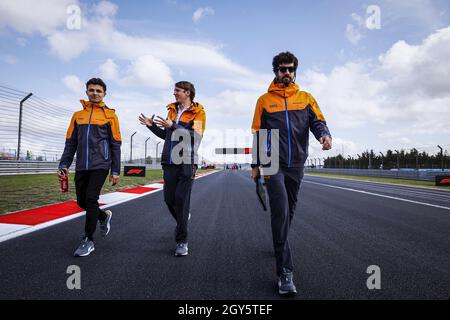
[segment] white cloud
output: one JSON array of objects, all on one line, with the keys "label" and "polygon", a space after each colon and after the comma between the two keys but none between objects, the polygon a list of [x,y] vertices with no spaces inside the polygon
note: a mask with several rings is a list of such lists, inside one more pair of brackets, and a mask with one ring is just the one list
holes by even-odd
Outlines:
[{"label": "white cloud", "polygon": [[66,11],[69,5],[77,5],[79,0],[16,0],[14,1],[0,1],[0,29],[3,28],[8,27],[18,32],[30,35],[37,32],[43,35],[49,35],[62,26],[65,26],[68,15]]},{"label": "white cloud", "polygon": [[119,77],[119,66],[115,63],[113,59],[107,59],[99,68],[101,77],[105,80],[117,80]]},{"label": "white cloud", "polygon": [[435,98],[440,97],[450,97],[449,85],[450,81],[450,44],[450,26],[436,31],[425,39],[420,45],[411,45],[403,41],[399,41],[392,46],[387,52],[379,58],[382,68],[390,78],[390,85],[403,92],[409,92],[413,89],[415,93],[419,92],[429,97]]},{"label": "white cloud", "polygon": [[89,49],[89,43],[90,39],[88,34],[78,31],[65,31],[61,32],[57,32],[49,36],[47,40],[50,47],[52,53],[64,61],[67,62],[78,56]]},{"label": "white cloud", "polygon": [[364,18],[359,15],[353,12],[350,16],[354,23],[350,23],[346,25],[345,35],[347,39],[351,44],[356,45],[364,38],[364,36],[363,32],[365,28],[365,22]]},{"label": "white cloud", "polygon": [[322,146],[311,136],[310,137],[309,149],[310,147],[309,154],[310,159],[321,158],[321,165],[323,162],[323,158],[334,156],[340,154],[347,158],[349,156],[353,156],[362,151],[362,150],[358,144],[351,140],[338,137],[333,137],[332,144],[333,146],[331,151],[326,151],[322,150]]},{"label": "white cloud", "polygon": [[[161,70],[161,63],[168,67],[177,66],[200,67],[213,73],[229,76],[234,75],[249,76],[253,74],[250,70],[232,61],[221,52],[218,46],[204,42],[162,38],[133,36],[118,30],[114,27],[114,16],[119,9],[116,5],[107,1],[103,1],[89,8],[82,7],[92,15],[82,15],[81,30],[66,30],[66,21],[69,16],[66,11],[69,4],[79,3],[70,0],[30,1],[20,0],[16,2],[10,1],[4,1],[0,3],[0,23],[0,28],[6,26],[25,34],[39,32],[46,37],[51,53],[63,61],[68,62],[91,50],[105,53],[113,59],[127,60],[131,63],[135,63],[143,56],[152,55],[158,63],[155,67]],[[213,12],[208,8],[202,8],[196,16],[200,18]],[[141,76],[146,84],[150,84],[149,76]],[[32,7],[34,10],[22,10],[23,7]],[[28,15],[29,11],[40,13]],[[163,83],[169,78],[163,77]]]},{"label": "white cloud", "polygon": [[138,58],[132,62],[129,71],[129,75],[123,79],[123,83],[127,85],[146,86],[146,87],[162,89],[169,88],[174,82],[171,76],[171,72],[169,68],[165,63],[151,55],[145,55]]},{"label": "white cloud", "polygon": [[117,47],[117,43],[109,43],[111,40],[110,34],[114,31],[113,20],[109,17],[95,17],[90,20],[85,17],[82,21],[82,27],[78,30],[72,30],[64,29],[60,31],[56,31],[47,37],[48,42],[51,52],[59,58],[66,62],[78,57],[83,53],[91,49],[94,44],[94,47],[99,47],[108,45]]},{"label": "white cloud", "polygon": [[210,7],[201,7],[197,9],[196,9],[194,13],[193,14],[192,19],[194,23],[198,23],[200,20],[206,16],[211,15],[211,16],[215,14],[215,10]]},{"label": "white cloud", "polygon": [[[134,99],[129,91],[119,100],[116,96],[107,98],[106,102],[115,108],[115,103],[119,102],[118,112],[121,118],[125,139],[129,139],[128,135],[136,126],[138,113],[146,110],[165,115],[166,110],[162,107],[173,98],[167,89],[173,85],[172,70],[182,70],[186,74],[190,74],[192,69],[208,72],[211,79],[222,79],[224,84],[228,80],[239,79],[234,85],[242,90],[234,95],[228,92],[218,95],[233,103],[233,108],[241,113],[246,112],[246,119],[235,122],[235,114],[226,113],[228,124],[232,124],[236,127],[243,127],[249,132],[251,117],[256,99],[247,97],[254,94],[255,83],[259,83],[260,76],[225,56],[221,51],[220,46],[201,41],[130,35],[117,29],[114,24],[118,6],[105,2],[89,7],[82,7],[91,14],[83,16],[80,30],[66,30],[65,20],[41,34],[47,39],[51,53],[63,61],[68,62],[87,52],[95,54],[106,54],[109,59],[99,65],[99,71],[104,78],[128,87],[141,86],[149,89],[147,94]],[[201,100],[208,110],[208,123],[220,123],[224,116],[227,106],[217,97],[212,98],[212,108],[206,98]],[[84,84],[76,75],[68,75],[61,80],[72,93],[75,100],[84,95]],[[35,21],[34,32],[43,29],[39,21]],[[149,95],[161,97],[149,104]],[[259,88],[265,91],[270,80],[268,76],[268,82]],[[213,133],[214,124],[207,131]],[[116,61],[121,61],[120,71]],[[149,135],[145,130],[140,135]],[[250,86],[239,86],[251,82]],[[252,93],[245,93],[249,88]],[[222,109],[215,107],[220,104]],[[22,29],[15,28],[20,33]],[[208,10],[201,15],[208,14]]]},{"label": "white cloud", "polygon": [[244,90],[253,91],[263,92],[267,91],[269,85],[273,79],[273,74],[258,74],[254,73],[248,76],[221,77],[214,78],[214,82],[215,81],[224,85],[224,86],[239,90],[240,91]]},{"label": "white cloud", "polygon": [[[67,30],[54,32],[47,38],[51,51],[63,61],[69,61],[77,57],[84,52],[92,49],[104,52],[116,59],[134,61],[140,57],[150,54],[157,59],[170,66],[192,66],[205,68],[213,72],[224,73],[230,75],[234,74],[243,75],[251,75],[252,71],[232,61],[223,54],[217,46],[204,42],[175,39],[167,39],[133,36],[117,30],[114,26],[113,17],[109,16],[99,17],[95,15],[89,19],[83,18],[81,30]],[[109,9],[109,13],[113,13],[113,9]],[[105,3],[102,7],[109,7]]]},{"label": "white cloud", "polygon": [[357,14],[356,13],[352,13],[351,15],[352,19],[356,22],[359,27],[363,27],[365,23],[363,18]]},{"label": "white cloud", "polygon": [[[170,65],[187,66],[196,66],[201,67],[213,72],[219,72],[231,74],[246,75],[252,74],[248,69],[232,61],[226,57],[213,46],[207,43],[178,40],[173,40],[159,39],[147,37],[134,37],[118,31],[114,31],[109,34],[109,40],[102,43],[102,49],[108,52],[113,53],[119,58],[124,59],[135,59],[140,56],[150,53],[156,58]],[[118,42],[122,46],[116,46]]]},{"label": "white cloud", "polygon": [[102,1],[97,4],[93,6],[93,12],[98,15],[101,16],[106,17],[110,17],[115,16],[118,10],[118,6],[108,1]]},{"label": "white cloud", "polygon": [[354,128],[362,126],[369,122],[374,122],[383,123],[388,119],[392,118],[392,112],[386,112],[385,95],[386,83],[375,79],[371,76],[370,71],[364,63],[348,63],[344,65],[336,67],[327,75],[316,71],[308,71],[304,74],[300,76],[300,82],[311,94],[312,92],[318,103],[323,109],[326,119],[332,119],[333,126],[339,128]]},{"label": "white cloud", "polygon": [[[221,92],[215,96],[206,98],[204,103],[208,106],[208,110],[223,115],[227,114],[232,115],[238,115],[242,117],[246,116],[250,118],[253,114],[257,99],[265,92],[257,91],[248,91],[230,90],[226,90]],[[250,127],[250,124],[247,125]]]},{"label": "white cloud", "polygon": [[[447,57],[450,56],[450,27],[435,31],[418,44],[409,44],[405,41],[399,41],[383,54],[377,62],[365,61],[351,62],[334,68],[328,73],[308,70],[299,76],[299,83],[314,95],[326,118],[334,137],[340,138],[341,133],[348,134],[354,132],[359,143],[367,149],[367,140],[383,149],[388,147],[406,148],[423,145],[433,139],[440,143],[448,140],[450,117],[450,91],[447,86],[450,81],[450,62]],[[377,139],[372,136],[376,131]]]},{"label": "white cloud", "polygon": [[[327,120],[334,137],[335,152],[340,153],[343,145],[345,154],[355,154],[369,148],[384,150],[386,146],[401,148],[407,148],[422,145],[430,139],[431,135],[445,136],[450,133],[450,90],[448,90],[450,63],[446,57],[450,55],[450,28],[435,31],[420,44],[414,45],[401,41],[395,44],[377,61],[356,61],[337,66],[327,73],[316,70],[308,70],[298,76],[298,82],[303,90],[311,92],[317,100]],[[245,87],[241,90],[225,90],[213,97],[205,98],[210,114],[220,114],[222,118],[239,113],[239,123],[244,127],[251,119],[255,101],[263,91],[259,87]],[[312,138],[310,148],[314,156],[328,156]],[[233,86],[237,88],[247,82],[245,77],[235,78]],[[340,136],[351,132],[357,134],[354,141]],[[378,139],[373,139],[373,132],[378,132]],[[256,86],[264,84],[257,81]],[[247,120],[241,122],[242,117]]]},{"label": "white cloud", "polygon": [[85,91],[85,85],[77,76],[73,75],[66,75],[62,80],[62,81],[66,87],[74,93],[77,94],[83,95],[83,94]]},{"label": "white cloud", "polygon": [[351,24],[347,24],[346,29],[346,37],[348,41],[354,45],[357,45],[359,42],[363,37],[362,33],[359,30],[359,29]]}]

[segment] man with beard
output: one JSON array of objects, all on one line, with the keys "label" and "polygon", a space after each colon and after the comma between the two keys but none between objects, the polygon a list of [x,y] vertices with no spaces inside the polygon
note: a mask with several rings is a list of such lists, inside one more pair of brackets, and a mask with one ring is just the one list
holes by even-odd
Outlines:
[{"label": "man with beard", "polygon": [[299,189],[303,176],[304,164],[308,155],[309,130],[311,130],[315,137],[322,145],[322,150],[329,150],[332,146],[332,139],[324,117],[317,103],[311,94],[300,90],[295,81],[298,60],[291,52],[282,52],[274,57],[272,64],[275,77],[267,92],[258,99],[255,110],[252,126],[252,130],[257,147],[263,135],[259,133],[261,129],[267,130],[267,139],[264,143],[265,150],[256,149],[253,154],[252,173],[252,178],[260,178],[260,166],[268,165],[260,162],[259,155],[263,152],[271,153],[271,130],[278,129],[279,139],[279,151],[278,155],[271,154],[272,161],[278,161],[279,169],[275,174],[263,176],[266,182],[271,210],[271,223],[274,249],[275,253],[279,293],[283,295],[297,293],[293,280],[293,264],[288,239],[288,234],[295,210]]}]

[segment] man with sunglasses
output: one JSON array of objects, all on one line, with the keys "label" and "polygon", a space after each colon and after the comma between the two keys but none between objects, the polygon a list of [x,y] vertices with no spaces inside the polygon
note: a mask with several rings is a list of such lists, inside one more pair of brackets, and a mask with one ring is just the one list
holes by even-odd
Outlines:
[{"label": "man with sunglasses", "polygon": [[[157,117],[155,120],[154,115],[150,118],[142,114],[139,118],[141,124],[146,126],[158,137],[165,140],[161,159],[164,181],[164,199],[169,210],[177,224],[175,231],[175,238],[177,245],[175,251],[175,256],[188,256],[188,221],[190,217],[190,199],[193,182],[197,168],[197,152],[205,127],[206,120],[203,105],[193,101],[195,96],[195,89],[193,84],[187,81],[180,81],[175,84],[174,93],[176,102],[167,105],[168,113],[167,118]],[[182,149],[177,147],[181,145]]]},{"label": "man with sunglasses", "polygon": [[[322,145],[322,150],[330,150],[332,146],[332,139],[324,117],[317,103],[311,94],[300,90],[295,81],[298,60],[291,52],[282,52],[274,57],[272,63],[275,78],[270,85],[267,93],[261,96],[257,101],[252,126],[252,130],[257,147],[253,154],[252,173],[253,178],[260,178],[260,166],[264,167],[265,163],[260,163],[260,155],[264,152],[271,153],[272,138],[271,129],[278,129],[279,145],[278,155],[271,154],[272,162],[275,156],[278,161],[279,167],[276,173],[264,176],[267,188],[271,210],[271,223],[274,249],[275,253],[279,293],[283,295],[297,293],[293,280],[293,264],[288,239],[288,235],[296,207],[298,194],[303,175],[304,165],[308,155],[309,130],[311,130],[315,137]],[[264,139],[264,150],[259,150],[260,139]],[[267,130],[265,135],[260,134],[261,129]]]}]

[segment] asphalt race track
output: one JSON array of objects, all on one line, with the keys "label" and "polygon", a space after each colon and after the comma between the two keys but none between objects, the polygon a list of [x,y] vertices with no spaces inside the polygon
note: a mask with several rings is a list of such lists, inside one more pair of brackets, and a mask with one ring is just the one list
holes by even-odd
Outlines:
[{"label": "asphalt race track", "polygon": [[[112,207],[113,215],[111,231],[107,238],[96,237],[96,250],[87,258],[74,258],[72,254],[83,236],[84,218],[79,218],[0,243],[0,299],[278,299],[270,223],[270,211],[265,212],[261,209],[255,194],[255,188],[248,171],[223,171],[195,181],[191,202],[189,257],[174,258],[175,243],[173,237],[175,223],[163,201],[163,193],[159,192]],[[318,177],[304,176],[295,217],[290,232],[290,241],[295,263],[294,278],[299,294],[293,299],[450,299],[450,192],[428,189]],[[66,272],[72,264],[81,268],[81,290],[69,290],[65,284],[69,276]],[[379,266],[381,273],[381,290],[369,290],[366,284],[368,277],[367,268],[372,265]]]}]

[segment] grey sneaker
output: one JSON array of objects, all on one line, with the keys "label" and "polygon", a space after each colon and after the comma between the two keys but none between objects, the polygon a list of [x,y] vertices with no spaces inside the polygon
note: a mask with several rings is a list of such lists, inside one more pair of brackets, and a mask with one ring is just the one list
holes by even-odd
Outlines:
[{"label": "grey sneaker", "polygon": [[83,257],[88,256],[91,252],[95,250],[95,247],[93,241],[90,240],[86,237],[85,237],[77,249],[74,253],[74,256],[77,257]]},{"label": "grey sneaker", "polygon": [[279,294],[284,295],[292,294],[296,294],[297,292],[296,288],[293,282],[293,272],[286,268],[283,268],[283,271],[279,278],[278,283],[279,290]]},{"label": "grey sneaker", "polygon": [[184,256],[188,255],[188,244],[186,243],[178,243],[175,252],[175,256]]},{"label": "grey sneaker", "polygon": [[106,237],[108,234],[110,230],[110,223],[112,216],[112,211],[108,210],[105,211],[107,218],[104,220],[103,221],[99,220],[100,228],[100,232],[103,237]]}]

